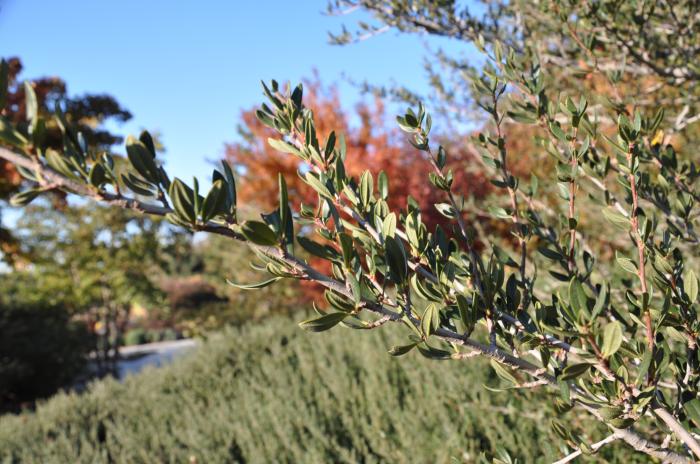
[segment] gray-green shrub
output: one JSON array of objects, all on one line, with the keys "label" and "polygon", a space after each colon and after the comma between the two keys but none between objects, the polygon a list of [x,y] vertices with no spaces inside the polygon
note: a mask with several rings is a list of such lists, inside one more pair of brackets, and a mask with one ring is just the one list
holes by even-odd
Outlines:
[{"label": "gray-green shrub", "polygon": [[[547,414],[529,391],[518,395],[489,393],[481,384],[497,385],[496,375],[479,363],[436,363],[411,352],[412,363],[387,356],[385,350],[399,336],[396,330],[362,333],[341,329],[322,337],[299,331],[289,319],[277,318],[264,324],[232,329],[212,337],[194,353],[168,366],[128,378],[123,384],[110,380],[94,382],[85,394],[61,394],[38,407],[35,413],[0,418],[0,456],[6,462],[88,463],[177,462],[217,463],[222,462],[270,463],[382,462],[403,463],[478,462],[480,451],[493,455],[497,442],[524,462],[550,462],[562,453],[549,427],[544,426]],[[604,448],[594,460],[644,462],[644,455],[633,455],[623,444]],[[575,425],[591,431],[601,428],[589,420],[580,424],[574,419]]]}]

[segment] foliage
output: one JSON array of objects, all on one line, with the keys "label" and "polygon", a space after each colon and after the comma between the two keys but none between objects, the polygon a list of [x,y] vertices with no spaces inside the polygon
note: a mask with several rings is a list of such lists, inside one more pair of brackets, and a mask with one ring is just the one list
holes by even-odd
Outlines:
[{"label": "foliage", "polygon": [[27,208],[14,229],[15,236],[21,240],[20,252],[33,264],[23,270],[17,270],[2,277],[9,291],[1,299],[18,304],[39,304],[60,305],[87,323],[94,332],[99,333],[98,346],[107,371],[113,368],[112,364],[117,354],[120,339],[126,327],[132,305],[137,303],[154,311],[166,305],[157,279],[161,271],[161,259],[176,234],[162,221],[135,215],[128,211],[105,208],[94,204],[67,207],[57,211],[45,205],[37,204]]},{"label": "foliage", "polygon": [[[486,237],[483,250],[476,246],[476,224],[465,222],[453,172],[447,164],[453,153],[432,136],[432,118],[420,103],[396,118],[399,126],[426,166],[428,182],[443,196],[433,207],[449,221],[449,228],[425,223],[426,213],[415,200],[391,207],[392,192],[403,180],[366,171],[354,177],[346,166],[347,146],[339,132],[320,133],[314,113],[303,103],[303,87],[262,84],[267,101],[255,115],[277,135],[266,140],[272,148],[304,162],[297,175],[317,193],[311,202],[293,208],[286,177],[279,175],[275,208],[254,220],[241,221],[234,176],[228,163],[212,175],[212,187],[206,191],[169,177],[158,165],[150,134],[126,141],[131,172],[116,176],[108,155],[92,157],[69,126],[64,128],[64,151],[44,150],[23,127],[7,127],[0,156],[15,162],[35,187],[16,196],[15,203],[26,204],[50,185],[116,205],[164,216],[177,225],[247,243],[264,265],[256,267],[271,276],[259,283],[233,283],[238,289],[255,290],[285,279],[311,280],[327,288],[317,316],[299,325],[317,333],[341,325],[368,332],[392,321],[404,326],[407,338],[389,352],[398,357],[414,350],[429,358],[459,360],[478,355],[490,358],[503,390],[548,387],[557,415],[551,427],[577,453],[591,453],[614,439],[657,459],[679,463],[700,457],[698,402],[700,379],[697,256],[697,166],[690,158],[689,145],[672,144],[666,134],[681,133],[690,138],[697,98],[698,69],[689,58],[697,55],[700,34],[682,34],[697,21],[697,4],[685,2],[603,0],[581,4],[558,1],[496,3],[483,22],[454,12],[460,2],[397,1],[339,2],[373,11],[384,25],[472,40],[487,62],[481,69],[465,70],[473,89],[471,97],[484,116],[483,129],[472,141],[507,202],[487,205],[492,218],[511,228],[512,240],[505,243],[500,236]],[[536,129],[539,148],[557,167],[542,179],[521,180],[513,172],[505,124]],[[596,445],[575,429],[575,416],[583,410],[610,429],[611,436]],[[580,79],[607,82],[613,98],[576,84]],[[619,87],[648,79],[651,84],[635,94],[614,92]],[[300,258],[299,249],[329,263],[329,272]],[[556,203],[540,202],[539,186],[557,192]],[[608,221],[604,228],[586,222],[585,210]],[[672,95],[681,101],[653,100],[652,95]],[[42,118],[30,114],[29,127],[37,126]]]},{"label": "foliage", "polygon": [[[524,462],[550,462],[560,453],[553,433],[540,426],[546,416],[538,404],[539,393],[526,392],[516,397],[490,394],[481,384],[494,385],[498,380],[480,361],[472,365],[444,364],[436,375],[435,364],[410,353],[411,363],[386,356],[382,350],[400,335],[396,330],[357,334],[343,329],[324,337],[311,337],[295,329],[290,319],[273,318],[260,325],[249,325],[212,336],[197,352],[166,367],[147,370],[120,383],[111,380],[94,382],[84,394],[61,394],[38,407],[35,413],[0,418],[0,458],[8,462],[193,462],[204,463],[237,462],[259,463],[272,462],[368,462],[408,463],[413,462],[477,462],[480,452],[492,456],[499,446],[523,457]],[[646,462],[619,445],[610,448],[588,462]],[[587,420],[575,420],[576,426],[597,437],[603,430]]]},{"label": "foliage", "polygon": [[[79,128],[87,143],[105,149],[122,142],[122,138],[112,133],[104,127],[108,123],[122,123],[131,119],[131,114],[126,110],[112,97],[106,94],[87,94],[80,96],[69,97],[66,83],[58,77],[42,77],[33,81],[33,89],[36,100],[36,111],[45,116],[53,113],[56,105],[63,102],[66,119]],[[13,124],[26,125],[27,112],[25,88],[19,76],[23,67],[20,59],[15,57],[6,61],[5,75],[3,83],[7,90],[0,103],[0,114]],[[13,165],[5,160],[0,160],[0,199],[6,199],[19,190],[22,178]],[[19,253],[19,243],[9,230],[0,226],[0,251],[3,255],[3,259],[11,264],[25,262],[27,258]],[[42,129],[45,145],[58,149],[62,149],[62,140],[61,131],[58,125],[50,122]],[[57,206],[64,202],[64,193],[55,190],[52,199]]]},{"label": "foliage", "polygon": [[0,410],[15,408],[20,404],[48,396],[74,381],[85,367],[88,352],[93,345],[86,327],[83,323],[72,321],[67,311],[62,307],[6,305],[0,302],[0,392]]}]

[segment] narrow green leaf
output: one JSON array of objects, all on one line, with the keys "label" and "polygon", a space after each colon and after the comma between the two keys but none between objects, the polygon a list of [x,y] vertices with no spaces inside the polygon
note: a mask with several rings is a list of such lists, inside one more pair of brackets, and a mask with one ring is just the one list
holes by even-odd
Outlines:
[{"label": "narrow green leaf", "polygon": [[431,335],[439,325],[439,309],[435,304],[431,303],[426,308],[423,314],[421,324],[421,328],[423,333],[426,337]]},{"label": "narrow green leaf", "polygon": [[136,171],[145,179],[155,184],[159,183],[159,173],[158,168],[152,155],[146,145],[132,136],[128,136],[126,143],[126,148],[129,161]]},{"label": "narrow green leaf", "polygon": [[30,127],[32,128],[36,127],[39,115],[38,101],[36,95],[34,88],[31,82],[25,80],[24,84],[26,112],[26,120],[30,123]]},{"label": "narrow green leaf", "polygon": [[392,237],[386,237],[385,240],[386,258],[389,265],[391,276],[394,283],[399,284],[404,283],[406,280],[408,275],[407,260],[404,248],[400,240]]},{"label": "narrow green leaf", "polygon": [[587,298],[583,287],[578,278],[574,277],[570,282],[569,289],[569,300],[570,304],[576,315],[582,314],[588,315]]},{"label": "narrow green leaf", "polygon": [[619,266],[624,270],[632,274],[637,274],[637,268],[634,262],[628,258],[620,255],[616,256],[616,260]]},{"label": "narrow green leaf", "polygon": [[689,268],[684,272],[683,277],[683,288],[686,295],[688,296],[691,303],[695,303],[697,301],[698,293],[698,280],[693,270]]},{"label": "narrow green leaf", "polygon": [[269,145],[276,150],[280,151],[284,153],[295,154],[293,155],[301,156],[300,151],[296,147],[289,143],[285,141],[272,138],[267,139]]},{"label": "narrow green leaf", "polygon": [[10,200],[10,204],[13,206],[24,206],[28,204],[43,192],[39,189],[29,189],[14,195]]},{"label": "narrow green leaf", "polygon": [[567,366],[562,372],[558,380],[564,381],[573,379],[582,375],[592,366],[592,364],[586,363],[580,363]]},{"label": "narrow green leaf", "polygon": [[417,343],[412,343],[412,344],[396,346],[391,347],[388,351],[388,353],[392,356],[396,357],[404,355],[411,351],[412,349],[416,347]]},{"label": "narrow green leaf", "polygon": [[277,238],[275,232],[265,223],[258,221],[246,221],[241,226],[241,231],[248,240],[255,244],[263,246],[273,246],[277,244]]},{"label": "narrow green leaf", "polygon": [[389,185],[388,178],[385,172],[381,171],[378,176],[378,189],[380,197],[384,200],[387,200],[389,191]]},{"label": "narrow green leaf", "polygon": [[251,290],[260,289],[268,286],[272,284],[281,279],[281,277],[275,277],[261,282],[250,284],[240,284],[227,280],[228,284],[240,289],[245,290]]},{"label": "narrow green leaf", "polygon": [[366,208],[369,204],[372,198],[373,194],[373,178],[371,173],[367,170],[362,174],[360,182],[360,200],[363,207]]},{"label": "narrow green leaf", "polygon": [[616,227],[622,230],[626,231],[630,230],[631,224],[629,219],[625,216],[618,212],[612,207],[605,207],[602,211],[605,218]]},{"label": "narrow green leaf", "polygon": [[688,417],[694,421],[697,427],[700,427],[700,399],[695,398],[685,403],[684,403],[683,407],[686,412]]},{"label": "narrow green leaf", "polygon": [[396,214],[392,212],[384,218],[382,225],[382,235],[385,237],[394,237],[397,225],[397,221]]},{"label": "narrow green leaf", "polygon": [[328,330],[343,321],[348,315],[347,313],[338,312],[326,314],[320,317],[303,321],[298,324],[302,329],[313,332],[320,332]]},{"label": "narrow green leaf", "polygon": [[318,193],[322,196],[331,200],[333,200],[333,195],[325,184],[317,177],[311,172],[307,172],[304,178],[307,184],[308,184]]},{"label": "narrow green leaf", "polygon": [[352,293],[355,306],[356,308],[361,303],[362,299],[362,295],[360,283],[357,279],[352,273],[348,272],[346,275],[346,279]]},{"label": "narrow green leaf", "polygon": [[200,213],[202,222],[206,223],[211,219],[217,215],[225,212],[226,198],[226,193],[224,190],[223,181],[219,180],[215,182],[202,203]]},{"label": "narrow green leaf", "polygon": [[603,336],[603,342],[601,350],[604,357],[608,358],[617,352],[622,344],[623,338],[622,325],[617,321],[612,321],[606,325]]}]

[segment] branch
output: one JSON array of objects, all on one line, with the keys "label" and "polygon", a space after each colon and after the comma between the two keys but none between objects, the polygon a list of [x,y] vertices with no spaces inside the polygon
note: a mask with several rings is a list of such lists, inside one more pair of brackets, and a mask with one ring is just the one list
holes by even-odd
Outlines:
[{"label": "branch", "polygon": [[[297,258],[276,247],[255,245],[228,227],[210,223],[198,226],[199,230],[226,236],[245,243],[254,250],[289,267],[295,274],[314,281],[331,290],[350,299],[354,298],[351,290],[343,283],[325,275]],[[436,330],[434,335],[446,342],[456,345],[468,347],[473,351],[512,368],[525,372],[551,386],[558,387],[557,379],[543,369],[524,359],[512,355],[493,345],[486,345],[456,332],[441,327]],[[115,206],[157,216],[163,216],[173,211],[168,208],[147,203],[140,200],[93,189],[81,185],[42,165],[41,173],[51,184],[67,191],[79,194]],[[687,458],[671,451],[662,449],[639,435],[630,428],[622,430],[612,428],[617,435],[637,450],[672,463],[685,464],[690,462]],[[388,309],[381,304],[363,299],[358,306],[391,321],[401,321],[403,314]],[[25,168],[33,170],[37,168],[31,159],[0,146],[0,157]],[[694,450],[693,442],[687,443],[687,434],[669,413],[662,408],[658,411],[654,410],[689,447]],[[587,403],[578,387],[571,385],[572,400],[591,413],[601,422],[605,423],[595,407]]]},{"label": "branch", "polygon": [[[615,441],[620,438],[614,433],[602,440],[591,445],[590,447],[594,452],[598,450],[607,444]],[[565,464],[573,460],[582,454],[582,451],[579,449],[561,459],[554,462],[553,464]]]}]

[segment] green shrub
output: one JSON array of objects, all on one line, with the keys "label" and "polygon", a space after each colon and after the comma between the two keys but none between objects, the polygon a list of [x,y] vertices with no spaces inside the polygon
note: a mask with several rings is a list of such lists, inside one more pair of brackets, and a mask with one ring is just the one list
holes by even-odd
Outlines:
[{"label": "green shrub", "polygon": [[88,352],[93,346],[93,342],[84,324],[71,321],[67,312],[60,307],[0,305],[0,408],[4,410],[17,408],[20,404],[53,394],[57,390],[73,381],[85,366]]},{"label": "green shrub", "polygon": [[146,330],[142,328],[138,327],[128,331],[124,337],[124,344],[128,346],[131,345],[138,345],[143,344],[148,342],[148,336]]},{"label": "green shrub", "polygon": [[[477,462],[481,449],[490,454],[500,445],[526,462],[550,462],[561,453],[546,420],[546,413],[529,390],[520,395],[496,394],[486,391],[481,384],[496,385],[496,376],[480,362],[439,364],[411,353],[412,363],[389,357],[384,350],[396,340],[397,330],[362,333],[341,329],[320,337],[300,331],[289,319],[276,318],[262,325],[231,329],[212,337],[193,353],[171,365],[128,378],[122,385],[113,380],[95,381],[83,395],[61,393],[30,414],[0,419],[0,458],[8,462],[191,462],[204,463],[237,462],[262,463],[390,462],[394,463]],[[591,460],[645,462],[645,455],[632,455],[626,447],[612,444]],[[573,425],[599,437],[604,431],[592,422],[574,419]]]}]

